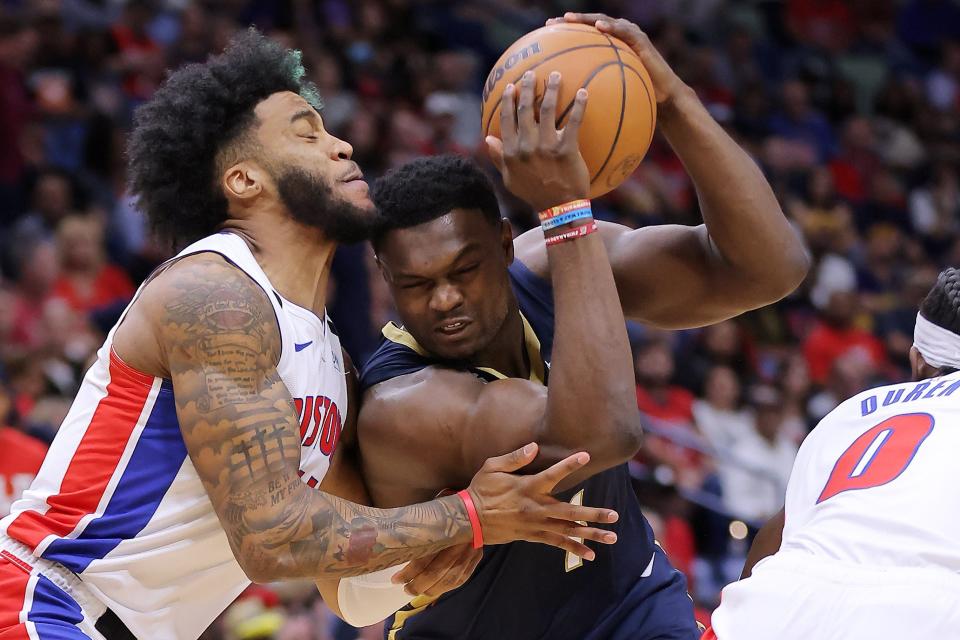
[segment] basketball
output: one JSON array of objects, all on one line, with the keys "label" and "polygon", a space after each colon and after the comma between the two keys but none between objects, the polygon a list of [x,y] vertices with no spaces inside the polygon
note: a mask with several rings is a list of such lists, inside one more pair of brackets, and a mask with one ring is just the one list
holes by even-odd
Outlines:
[{"label": "basketball", "polygon": [[510,46],[496,63],[487,78],[482,95],[482,123],[484,134],[500,137],[500,102],[505,86],[510,83],[518,85],[523,74],[529,70],[535,71],[537,84],[536,104],[539,108],[549,73],[557,70],[562,76],[557,106],[558,117],[557,128],[562,127],[573,105],[577,90],[582,87],[588,89],[589,97],[579,135],[580,149],[590,173],[591,182],[589,198],[598,197],[614,189],[634,171],[650,146],[656,120],[656,102],[651,81],[639,58],[625,43],[588,25],[568,23],[547,26],[528,33]]}]

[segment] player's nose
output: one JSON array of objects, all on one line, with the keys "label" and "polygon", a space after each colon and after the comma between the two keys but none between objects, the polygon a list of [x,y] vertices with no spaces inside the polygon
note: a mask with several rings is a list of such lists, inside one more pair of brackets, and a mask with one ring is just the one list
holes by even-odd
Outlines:
[{"label": "player's nose", "polygon": [[440,313],[447,313],[459,307],[463,301],[463,296],[457,287],[447,283],[439,285],[435,288],[431,297],[430,304],[431,310]]},{"label": "player's nose", "polygon": [[342,160],[348,160],[352,158],[353,148],[348,142],[337,137],[331,136],[333,139],[333,144],[331,147],[331,154],[333,159]]}]

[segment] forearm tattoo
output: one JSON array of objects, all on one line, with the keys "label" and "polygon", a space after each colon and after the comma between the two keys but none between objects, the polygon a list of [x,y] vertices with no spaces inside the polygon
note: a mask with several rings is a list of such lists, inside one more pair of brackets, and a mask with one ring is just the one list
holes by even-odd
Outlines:
[{"label": "forearm tattoo", "polygon": [[291,396],[275,369],[280,350],[280,337],[274,314],[263,291],[240,271],[213,257],[186,265],[168,279],[170,303],[165,306],[160,333],[168,358],[180,425],[190,456],[221,520],[235,554],[248,574],[278,578],[356,575],[384,568],[446,547],[469,538],[470,524],[462,505],[456,497],[395,509],[384,510],[358,505],[308,487],[299,477],[300,447],[299,428]]}]

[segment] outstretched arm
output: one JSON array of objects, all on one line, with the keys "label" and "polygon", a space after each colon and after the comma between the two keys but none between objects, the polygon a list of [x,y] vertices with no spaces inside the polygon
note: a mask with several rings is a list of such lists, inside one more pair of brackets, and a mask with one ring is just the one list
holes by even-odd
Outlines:
[{"label": "outstretched arm", "polygon": [[[658,104],[658,126],[686,168],[696,188],[705,225],[694,227],[669,225],[633,230],[617,225],[605,225],[604,236],[626,316],[665,328],[681,328],[710,324],[771,303],[787,295],[799,285],[809,269],[809,258],[802,242],[785,217],[770,186],[754,161],[713,119],[694,93],[670,68],[637,25],[600,14],[567,14],[562,20],[590,24],[624,41],[638,54],[651,78]],[[538,229],[517,239],[517,256],[543,277],[549,272]]]},{"label": "outstretched arm", "polygon": [[[301,577],[346,576],[371,572],[472,540],[472,530],[465,507],[457,495],[394,509],[374,509],[309,488],[299,477],[300,437],[292,399],[275,366],[280,354],[280,334],[267,295],[243,273],[212,253],[182,259],[151,282],[138,302],[151,319],[164,363],[173,383],[177,413],[186,448],[225,531],[238,562],[252,580],[263,581]],[[492,545],[521,538],[569,547],[572,520],[608,521],[609,511],[593,510],[571,519],[574,510],[548,497],[554,484],[587,461],[571,459],[537,476],[523,477],[508,475],[534,458],[536,446],[488,463],[470,487],[486,535]],[[603,530],[588,529],[576,536],[602,540]],[[571,550],[579,555],[590,550],[579,544]]]}]

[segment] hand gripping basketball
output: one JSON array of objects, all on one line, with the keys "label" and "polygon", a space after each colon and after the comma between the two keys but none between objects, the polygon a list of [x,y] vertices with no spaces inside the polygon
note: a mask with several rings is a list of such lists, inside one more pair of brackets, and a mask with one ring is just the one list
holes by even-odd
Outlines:
[{"label": "hand gripping basketball", "polygon": [[502,140],[490,135],[486,140],[492,160],[502,174],[505,186],[514,194],[528,203],[538,212],[551,206],[588,197],[590,189],[590,176],[578,145],[578,137],[587,101],[587,90],[579,89],[565,126],[558,130],[556,126],[557,97],[561,79],[559,71],[550,73],[539,111],[539,122],[534,116],[536,81],[535,71],[527,71],[521,79],[518,99],[516,85],[508,84],[503,93],[500,110],[500,129]]},{"label": "hand gripping basketball", "polygon": [[617,538],[615,533],[581,524],[582,522],[613,523],[618,519],[618,513],[609,509],[585,507],[559,501],[551,495],[557,484],[589,461],[589,454],[583,452],[572,455],[535,475],[517,475],[513,473],[533,461],[538,449],[537,444],[529,444],[522,448],[502,456],[488,459],[473,479],[468,490],[477,508],[486,544],[502,544],[517,540],[548,544],[589,560],[595,559],[594,551],[572,538],[580,538],[606,544],[614,544]]},{"label": "hand gripping basketball", "polygon": [[650,78],[657,103],[663,104],[673,99],[685,85],[653,45],[646,33],[637,25],[625,19],[616,19],[601,13],[583,13],[567,12],[564,16],[547,20],[546,26],[565,23],[592,25],[601,32],[617,38],[630,47],[640,59]]}]

